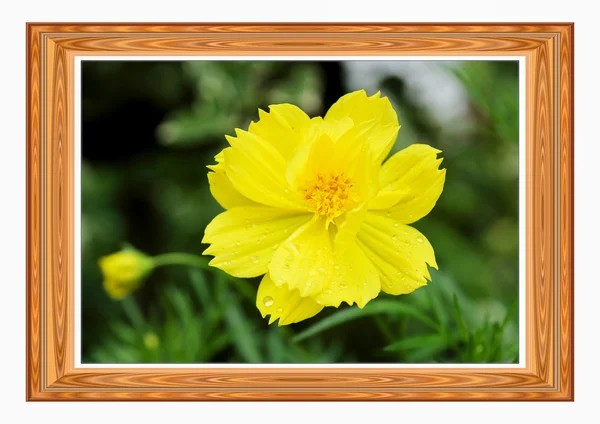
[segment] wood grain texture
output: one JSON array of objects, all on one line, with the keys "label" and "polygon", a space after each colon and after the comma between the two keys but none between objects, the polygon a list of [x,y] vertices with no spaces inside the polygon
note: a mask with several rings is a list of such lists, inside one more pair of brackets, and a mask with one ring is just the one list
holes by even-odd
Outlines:
[{"label": "wood grain texture", "polygon": [[41,123],[40,118],[41,97],[40,88],[41,81],[40,68],[41,53],[40,51],[39,38],[31,26],[27,32],[27,81],[26,118],[27,122],[26,169],[26,183],[27,197],[26,214],[26,273],[27,277],[26,296],[27,331],[26,344],[27,380],[26,390],[27,398],[31,398],[40,390],[41,362],[41,307],[40,300],[41,278],[40,274],[41,248],[40,240],[41,234],[40,221],[41,203],[40,136]]},{"label": "wood grain texture", "polygon": [[76,39],[66,39],[58,40],[65,48],[78,50],[82,54],[89,52],[95,55],[114,54],[138,55],[160,51],[167,55],[225,55],[229,56],[260,55],[288,55],[305,54],[310,55],[321,54],[345,56],[358,54],[364,56],[401,54],[406,55],[430,55],[432,50],[451,55],[486,55],[493,51],[501,51],[506,53],[532,50],[544,44],[543,40],[533,38],[503,37],[436,36],[408,34],[401,37],[384,34],[361,34],[350,36],[337,34],[319,35],[315,34],[291,35],[256,34],[246,37],[231,34],[201,35],[183,38],[179,35],[138,37],[133,35],[114,37],[82,36]]},{"label": "wood grain texture", "polygon": [[[28,24],[27,34],[27,400],[512,400],[573,400],[573,24],[163,24],[94,24]],[[395,56],[418,55],[491,55],[526,56],[526,322],[526,355],[524,368],[418,368],[344,368],[340,369],[294,368],[265,369],[249,368],[74,368],[74,317],[74,245],[74,57],[85,55],[118,55],[244,56],[261,55]]]}]

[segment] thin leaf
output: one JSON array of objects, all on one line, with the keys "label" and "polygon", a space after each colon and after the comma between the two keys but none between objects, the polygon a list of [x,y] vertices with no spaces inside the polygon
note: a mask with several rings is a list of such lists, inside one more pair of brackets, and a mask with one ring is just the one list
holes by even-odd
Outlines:
[{"label": "thin leaf", "polygon": [[421,348],[425,346],[433,345],[438,346],[445,346],[446,344],[445,338],[441,334],[435,333],[431,333],[433,334],[419,335],[405,338],[389,345],[384,348],[385,351],[402,351],[412,349]]},{"label": "thin leaf", "polygon": [[238,352],[246,362],[255,363],[261,363],[262,361],[255,332],[251,325],[251,321],[245,316],[237,300],[237,296],[230,291],[225,281],[225,276],[220,273],[217,276],[217,285],[219,292],[219,301],[221,308],[223,308],[225,320],[231,332],[231,336]]},{"label": "thin leaf", "polygon": [[350,321],[372,315],[385,314],[415,318],[427,325],[435,329],[439,328],[434,322],[415,307],[400,302],[385,300],[375,300],[366,305],[364,309],[354,308],[343,309],[322,320],[298,334],[293,339],[294,342],[298,342],[329,329]]},{"label": "thin leaf", "polygon": [[195,293],[198,300],[202,305],[205,310],[207,310],[211,307],[212,303],[212,297],[207,283],[206,278],[203,272],[199,270],[193,269],[189,271],[189,278],[192,283],[192,287]]},{"label": "thin leaf", "polygon": [[436,292],[432,290],[427,291],[429,298],[430,306],[438,321],[441,327],[445,331],[448,327],[448,322],[449,320],[447,312],[445,308],[440,301]]},{"label": "thin leaf", "polygon": [[137,304],[133,298],[130,296],[122,299],[121,304],[124,310],[131,322],[138,332],[143,332],[146,324],[143,316]]},{"label": "thin leaf", "polygon": [[433,342],[428,345],[412,350],[407,354],[407,358],[410,362],[421,363],[426,362],[424,361],[434,362],[430,360],[437,354],[445,350],[447,346],[442,339],[438,342]]},{"label": "thin leaf", "polygon": [[461,307],[460,307],[457,295],[454,292],[453,297],[453,303],[456,316],[456,320],[461,334],[461,339],[466,339],[468,335],[468,329],[463,317]]}]

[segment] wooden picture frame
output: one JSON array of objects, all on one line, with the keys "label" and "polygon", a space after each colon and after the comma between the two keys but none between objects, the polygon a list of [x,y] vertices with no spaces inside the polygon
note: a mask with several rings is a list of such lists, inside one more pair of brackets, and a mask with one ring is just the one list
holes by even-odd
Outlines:
[{"label": "wooden picture frame", "polygon": [[[574,25],[569,23],[493,24],[129,24],[28,23],[27,30],[27,400],[573,400],[574,377],[573,194],[573,49]],[[526,355],[523,368],[392,368],[388,367],[352,368],[200,368],[74,368],[74,211],[75,57],[88,55],[235,56],[255,55],[400,56],[466,55],[471,56],[525,56],[526,71],[526,276],[525,323]]]}]

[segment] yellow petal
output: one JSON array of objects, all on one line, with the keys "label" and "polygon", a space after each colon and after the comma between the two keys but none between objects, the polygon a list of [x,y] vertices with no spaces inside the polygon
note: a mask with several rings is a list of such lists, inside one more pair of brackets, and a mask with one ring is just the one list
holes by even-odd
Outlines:
[{"label": "yellow petal", "polygon": [[316,301],[321,305],[338,307],[343,301],[352,306],[355,302],[359,308],[363,308],[368,302],[379,294],[380,290],[380,282],[378,272],[354,240],[348,243],[343,249],[336,249],[334,252],[333,272],[331,280],[327,287],[320,293],[313,296]]},{"label": "yellow petal", "polygon": [[306,140],[306,130],[312,120],[298,107],[290,104],[269,105],[269,113],[259,109],[259,121],[255,123],[253,121],[249,126],[248,131],[258,136],[275,147],[284,158],[289,159],[294,153],[298,146],[304,144]]},{"label": "yellow petal", "polygon": [[232,148],[224,150],[224,164],[227,175],[235,188],[244,196],[258,203],[270,206],[287,209],[306,210],[305,205],[299,194],[291,189],[285,177],[287,164],[285,159],[273,145],[254,134],[237,129],[236,131],[237,137],[226,137]]},{"label": "yellow petal", "polygon": [[311,297],[301,297],[298,290],[290,290],[286,285],[278,286],[274,283],[267,273],[263,278],[258,288],[256,304],[263,318],[270,314],[269,325],[279,318],[279,326],[295,323],[312,317],[322,310],[324,306],[317,304]]},{"label": "yellow petal", "polygon": [[411,292],[427,283],[427,279],[431,280],[427,264],[437,269],[433,248],[427,239],[418,230],[387,217],[368,212],[357,236],[358,244],[379,271],[382,291],[392,294],[405,294]]},{"label": "yellow petal", "polygon": [[331,138],[334,142],[341,138],[347,131],[354,127],[354,121],[348,117],[344,117],[338,120],[333,120],[325,121],[319,117],[317,119],[313,118],[313,122],[315,121],[320,124],[320,130]]},{"label": "yellow petal", "polygon": [[210,186],[210,190],[212,195],[223,208],[228,209],[238,206],[244,206],[257,205],[257,204],[241,194],[234,187],[226,174],[225,167],[223,163],[224,157],[223,151],[214,157],[218,163],[209,167],[213,172],[208,172],[208,178]]},{"label": "yellow petal", "polygon": [[342,96],[335,104],[331,106],[325,117],[325,121],[329,122],[348,118],[352,119],[355,125],[359,125],[362,123],[373,120],[377,120],[377,125],[372,128],[370,133],[369,140],[375,158],[380,164],[388,154],[396,139],[399,127],[397,115],[387,97],[380,98],[379,92],[368,98],[364,90],[360,90]]},{"label": "yellow petal", "polygon": [[342,249],[354,242],[356,234],[360,231],[360,227],[367,211],[366,205],[362,205],[351,210],[334,220],[337,230],[333,235],[333,245],[334,249]]},{"label": "yellow petal", "polygon": [[271,277],[277,286],[285,285],[291,290],[298,289],[301,296],[305,297],[320,292],[330,281],[333,271],[333,254],[330,236],[325,224],[326,218],[315,216],[313,219],[300,228],[286,240],[280,246],[275,253],[269,267]]},{"label": "yellow petal", "polygon": [[427,145],[416,144],[410,146],[395,154],[383,164],[379,176],[381,190],[375,198],[369,205],[369,209],[388,209],[377,213],[388,216],[399,222],[407,224],[415,222],[428,214],[434,207],[443,189],[446,171],[445,169],[438,169],[443,159],[437,159],[437,155],[440,151]]},{"label": "yellow petal", "polygon": [[289,237],[295,230],[311,219],[312,215],[286,210],[260,206],[245,206],[230,209],[218,215],[206,228],[203,242],[211,245],[202,253],[215,256],[211,261],[210,265],[217,267],[232,275],[240,277],[253,277],[266,273],[275,251],[283,241]]},{"label": "yellow petal", "polygon": [[313,179],[319,174],[323,175],[332,173],[333,164],[332,159],[336,157],[335,142],[326,134],[320,132],[314,136],[317,138],[312,142],[299,148],[291,162],[286,172],[286,180],[295,192],[308,181]]},{"label": "yellow petal", "polygon": [[372,157],[372,152],[365,148],[370,131],[377,122],[369,121],[347,129],[335,142],[325,130],[315,133],[313,141],[299,149],[288,168],[286,177],[289,185],[297,191],[309,182],[313,181],[319,176],[341,176],[350,180],[352,185],[352,205],[356,206],[375,196],[378,190],[379,184],[378,174],[380,166]]}]

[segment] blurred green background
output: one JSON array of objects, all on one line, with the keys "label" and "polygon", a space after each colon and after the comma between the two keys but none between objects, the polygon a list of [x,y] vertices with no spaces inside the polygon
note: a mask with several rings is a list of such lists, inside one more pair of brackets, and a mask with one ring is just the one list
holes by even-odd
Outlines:
[{"label": "blurred green background", "polygon": [[[518,63],[513,61],[387,61],[311,62],[193,61],[185,62],[86,61],[82,62],[82,363],[493,363],[518,362]],[[379,90],[392,101],[402,126],[392,153],[414,143],[425,143],[441,149],[447,174],[444,191],[434,210],[414,226],[427,236],[434,248],[440,271],[431,270],[433,282],[409,295],[394,297],[382,293],[362,310],[354,307],[327,308],[313,318],[287,327],[269,326],[254,305],[259,279],[236,280],[216,269],[209,272],[182,267],[159,268],[127,301],[112,301],[103,290],[98,258],[119,250],[125,242],[152,256],[168,252],[186,252],[201,255],[204,227],[222,210],[209,192],[206,167],[226,144],[225,136],[257,119],[257,109],[276,103],[295,103],[311,116],[323,115],[342,94],[362,88],[370,95]]]}]

